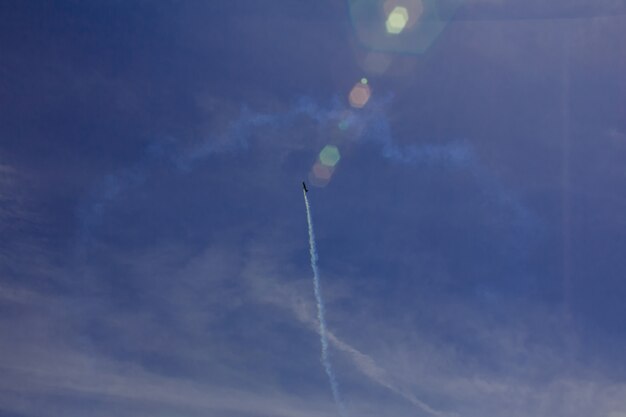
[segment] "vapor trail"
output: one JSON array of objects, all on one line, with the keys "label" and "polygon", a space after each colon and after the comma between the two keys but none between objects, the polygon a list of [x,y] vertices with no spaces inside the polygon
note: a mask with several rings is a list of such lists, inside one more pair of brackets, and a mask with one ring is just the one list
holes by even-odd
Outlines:
[{"label": "vapor trail", "polygon": [[329,359],[328,346],[328,342],[324,310],[324,302],[321,294],[319,274],[317,263],[318,259],[310,205],[305,191],[303,191],[306,209],[308,226],[310,257],[311,267],[313,271],[313,277],[314,289],[317,307],[317,314],[319,325],[319,329],[321,345],[321,361],[329,380],[330,385],[333,397],[336,404],[342,417],[346,416],[345,408],[340,398],[338,384]]}]

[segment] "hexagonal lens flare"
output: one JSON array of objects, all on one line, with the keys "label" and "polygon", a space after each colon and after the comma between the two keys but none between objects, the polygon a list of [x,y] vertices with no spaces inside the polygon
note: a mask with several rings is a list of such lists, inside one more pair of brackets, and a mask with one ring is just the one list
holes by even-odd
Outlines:
[{"label": "hexagonal lens flare", "polygon": [[396,6],[389,14],[386,21],[386,28],[388,33],[393,34],[398,34],[402,32],[406,26],[409,20],[408,12],[406,8],[401,6]]},{"label": "hexagonal lens flare", "polygon": [[349,101],[351,106],[355,108],[360,108],[364,107],[369,100],[371,95],[371,90],[368,84],[365,84],[361,82],[357,82],[352,89],[349,95]]},{"label": "hexagonal lens flare", "polygon": [[328,167],[334,167],[338,163],[340,159],[340,155],[339,151],[337,147],[332,145],[326,145],[322,150],[319,155],[319,159],[322,164]]}]

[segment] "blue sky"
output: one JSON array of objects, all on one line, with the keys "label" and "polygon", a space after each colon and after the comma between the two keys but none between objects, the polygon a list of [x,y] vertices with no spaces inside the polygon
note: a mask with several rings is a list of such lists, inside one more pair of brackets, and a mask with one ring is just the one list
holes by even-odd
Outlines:
[{"label": "blue sky", "polygon": [[[322,364],[301,180],[309,183],[332,363],[348,416],[571,417],[626,417],[626,260],[626,123],[625,5],[617,1],[562,1],[514,3],[505,0],[429,1],[320,0],[315,2],[242,0],[227,2],[153,1],[95,1],[5,2],[0,12],[0,416],[149,416],[318,417],[339,415]],[[408,10],[409,22],[400,34],[387,34],[386,18],[398,6]],[[326,146],[336,147],[341,157],[333,169],[320,164],[319,155]]]}]

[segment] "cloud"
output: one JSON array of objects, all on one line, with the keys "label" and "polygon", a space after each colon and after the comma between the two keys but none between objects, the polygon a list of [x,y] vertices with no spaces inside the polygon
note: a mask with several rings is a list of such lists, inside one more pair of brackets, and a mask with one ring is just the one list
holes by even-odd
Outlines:
[{"label": "cloud", "polygon": [[[319,334],[319,326],[315,317],[315,307],[312,301],[306,301],[306,289],[301,287],[300,282],[296,285],[285,282],[280,282],[280,267],[271,261],[272,256],[260,247],[255,256],[247,260],[243,274],[253,291],[253,297],[262,302],[267,302],[288,310],[311,331]],[[341,352],[345,353],[357,370],[375,384],[385,388],[396,394],[420,410],[430,415],[441,417],[448,416],[456,416],[456,414],[434,409],[408,390],[393,381],[393,377],[384,369],[378,365],[374,359],[358,350],[338,337],[333,331],[328,331],[328,338],[331,345]],[[328,283],[328,277],[324,277],[325,294],[335,294],[334,287]],[[338,315],[335,311],[332,315]]]},{"label": "cloud", "polygon": [[[29,272],[31,277],[35,276],[46,277],[55,267],[49,263],[49,250],[44,247],[48,239],[48,224],[41,209],[37,205],[36,199],[33,195],[36,188],[28,174],[20,171],[11,165],[3,164],[0,160],[0,233],[2,237],[0,244],[0,272],[6,280],[18,279],[20,272]],[[20,277],[25,278],[25,274]]]},{"label": "cloud", "polygon": [[[93,280],[96,293],[107,295],[92,306],[84,306],[82,329],[97,328],[109,342],[98,349],[100,355],[121,359],[126,355],[140,358],[148,353],[161,355],[161,361],[186,369],[189,361],[199,360],[203,369],[226,381],[238,378],[242,367],[250,365],[251,378],[276,378],[284,372],[308,372],[315,362],[309,354],[318,350],[314,339],[300,352],[278,358],[269,349],[262,354],[252,354],[246,342],[262,340],[278,350],[285,336],[272,328],[279,323],[297,334],[303,323],[308,331],[318,331],[307,300],[312,295],[308,274],[300,280],[302,269],[293,263],[294,250],[300,244],[287,234],[284,224],[277,225],[272,219],[253,232],[237,226],[207,228],[207,235],[199,246],[187,245],[178,239],[168,240],[162,232],[159,243],[149,242],[125,249],[111,245],[98,245],[101,221],[138,194],[143,196],[140,207],[147,212],[169,201],[169,192],[160,179],[170,175],[183,180],[192,173],[196,175],[211,157],[243,153],[252,154],[288,143],[287,152],[313,153],[328,142],[328,132],[334,132],[341,121],[348,121],[339,147],[369,146],[385,159],[406,169],[447,171],[467,174],[497,207],[512,211],[521,231],[533,220],[521,203],[482,166],[468,140],[454,140],[435,144],[419,137],[404,146],[395,140],[386,110],[392,98],[371,101],[363,111],[356,112],[335,101],[324,107],[306,98],[281,111],[263,112],[242,108],[238,116],[196,141],[166,140],[150,147],[136,164],[106,176],[84,200],[81,218],[86,242],[98,250],[84,260],[96,275]],[[460,385],[468,391],[482,385],[484,391],[499,392],[501,383],[488,377],[465,380],[454,375],[468,371],[462,367],[437,370],[428,366],[405,369],[421,379],[417,382],[396,368],[375,342],[364,344],[353,341],[359,337],[341,332],[350,319],[332,307],[339,294],[337,284],[327,284],[323,277],[325,295],[329,294],[329,315],[342,324],[331,332],[331,344],[371,386],[391,394],[391,400],[384,401],[384,408],[397,408],[397,415],[411,415],[417,412],[437,416],[465,415],[460,404],[464,401],[479,409],[474,401],[464,400]],[[428,340],[409,347],[402,354],[416,359],[417,352],[430,356],[434,364],[445,364],[456,359],[453,350],[438,353],[436,341]],[[389,344],[402,339],[402,332],[410,330],[395,323],[364,316],[368,323],[362,327],[362,335],[391,326],[397,330],[388,335]],[[360,411],[367,402],[361,392],[351,394],[351,409]],[[262,368],[255,355],[280,362],[270,371]],[[267,306],[279,307],[292,313],[286,317],[267,310]],[[123,297],[132,307],[119,308],[117,297]],[[254,326],[241,317],[254,317],[259,320]],[[120,281],[110,285],[109,273]],[[344,297],[353,292],[351,288],[343,288]],[[296,363],[307,369],[295,371]],[[201,225],[194,221],[194,228],[201,229]],[[523,241],[521,232],[515,241]],[[277,383],[277,391],[285,387]]]},{"label": "cloud", "polygon": [[[287,393],[255,376],[256,371],[250,368],[238,374],[237,365],[226,373],[220,369],[220,361],[233,365],[225,352],[246,352],[247,346],[219,346],[220,331],[211,324],[226,312],[224,304],[232,304],[232,299],[222,302],[229,292],[223,287],[234,267],[225,261],[229,254],[219,250],[208,250],[186,263],[186,267],[170,275],[169,262],[181,262],[172,247],[161,253],[170,253],[166,258],[151,251],[134,258],[135,280],[142,282],[144,295],[140,311],[126,309],[117,305],[117,300],[100,293],[97,297],[47,294],[43,291],[27,290],[5,282],[0,288],[0,303],[5,313],[0,320],[0,333],[4,334],[0,347],[0,369],[5,377],[0,384],[0,413],[40,415],[44,407],[48,416],[58,416],[76,413],[87,416],[116,415],[237,415],[299,416],[304,417],[328,416],[334,405],[314,392],[307,396]],[[160,367],[170,359],[181,360],[182,367],[172,375]],[[188,363],[194,364],[195,369],[207,369],[206,374],[188,371]],[[166,322],[158,321],[154,315],[167,312]],[[111,338],[98,336],[98,332],[111,332]],[[156,363],[145,360],[151,357],[164,358]],[[169,286],[167,278],[175,280]],[[249,361],[242,356],[238,360]]]},{"label": "cloud", "polygon": [[[308,394],[291,393],[278,381],[286,369],[302,377],[316,367],[317,338],[305,339],[311,348],[301,353],[302,341],[283,332],[290,323],[300,323],[309,333],[317,333],[309,270],[294,263],[293,252],[299,246],[282,226],[243,247],[223,241],[190,256],[189,248],[168,245],[119,255],[118,262],[131,263],[132,281],[143,289],[140,304],[130,309],[117,306],[118,300],[101,295],[95,299],[56,297],[3,285],[3,303],[30,312],[21,318],[19,332],[10,318],[0,321],[5,343],[0,345],[0,366],[8,376],[0,390],[0,410],[36,415],[42,403],[60,415],[71,410],[87,416],[105,415],[97,409],[115,410],[118,415],[157,415],[171,413],[187,415],[257,415],[314,417],[333,414],[332,400],[324,383]],[[506,320],[494,322],[487,313],[459,299],[447,303],[433,295],[432,305],[423,307],[436,315],[455,337],[443,342],[430,327],[411,320],[399,321],[375,314],[376,299],[365,298],[360,304],[367,307],[357,316],[342,309],[343,300],[355,294],[328,270],[321,276],[329,308],[329,339],[339,358],[338,377],[346,388],[349,412],[367,416],[388,412],[399,416],[422,415],[476,417],[497,417],[506,412],[521,417],[605,417],[623,410],[626,387],[595,374],[593,364],[576,364],[575,338],[564,338],[563,343],[544,336],[563,326],[559,318],[532,305],[512,305]],[[265,350],[279,349],[284,342],[290,346],[284,370],[272,359],[270,373],[243,366],[264,357],[253,347],[228,338],[227,327],[241,325],[233,316],[256,317],[250,326],[259,328],[263,343],[275,338],[275,344],[263,345]],[[174,375],[146,359],[154,355],[180,363]],[[113,333],[85,344],[92,337],[87,329],[102,329],[104,323]],[[363,384],[385,389],[392,396],[371,396]],[[100,404],[88,410],[80,409],[80,404]],[[236,334],[247,334],[248,327],[237,327]],[[569,347],[566,355],[559,351],[561,345]],[[278,323],[283,328],[279,333],[272,327]],[[352,376],[347,366],[362,377]],[[469,353],[464,344],[474,345]]]},{"label": "cloud", "polygon": [[[369,307],[356,316],[345,312],[341,305],[355,295],[341,286],[333,273],[322,273],[324,293],[328,301],[330,343],[341,355],[335,355],[334,360],[338,365],[338,378],[347,389],[363,383],[362,378],[352,377],[346,371],[347,363],[369,382],[397,395],[386,402],[395,406],[405,401],[426,415],[474,417],[497,417],[505,414],[523,417],[605,417],[626,408],[626,385],[602,375],[595,363],[580,361],[578,333],[569,327],[560,314],[527,301],[512,304],[503,317],[495,321],[489,312],[461,299],[445,300],[434,294],[431,302],[419,311],[430,310],[430,315],[439,317],[439,323],[427,323],[432,317],[399,321],[375,315],[377,300],[362,300],[359,304]],[[318,332],[307,276],[294,276],[285,259],[261,245],[247,261],[243,274],[252,291],[251,298],[290,311],[311,332]],[[347,393],[347,400],[355,408],[355,401]],[[448,329],[432,328],[443,324],[447,323]],[[439,332],[447,334],[443,341]],[[405,315],[411,317],[410,308]]]},{"label": "cloud", "polygon": [[[62,415],[73,409],[77,412],[81,409],[77,399],[87,403],[96,401],[109,407],[124,406],[127,411],[124,415],[144,415],[174,413],[219,415],[237,413],[248,415],[292,416],[309,417],[329,415],[329,410],[315,399],[301,399],[274,392],[270,388],[253,391],[197,382],[184,378],[165,377],[144,371],[135,364],[109,360],[62,347],[35,348],[31,345],[23,346],[19,355],[4,350],[0,366],[6,376],[0,384],[0,410],[14,412],[39,413],[41,404],[50,405],[49,416]],[[93,409],[82,411],[87,415],[106,415]],[[26,395],[32,400],[27,405],[18,399]],[[60,403],[64,405],[61,412],[55,412]]]},{"label": "cloud", "polygon": [[392,95],[382,96],[371,100],[366,109],[354,110],[335,97],[325,106],[304,96],[288,107],[271,111],[255,111],[243,105],[236,116],[227,111],[216,119],[227,118],[211,128],[207,128],[199,138],[175,138],[157,139],[146,149],[143,155],[135,164],[108,174],[98,180],[84,197],[78,213],[81,224],[81,239],[87,241],[101,224],[103,216],[115,206],[117,200],[139,188],[160,172],[167,171],[176,176],[188,175],[212,157],[254,149],[267,149],[274,153],[280,147],[280,153],[306,152],[314,155],[329,142],[336,144],[341,150],[359,145],[375,144],[379,149],[381,156],[396,163],[425,167],[444,167],[451,170],[464,170],[474,175],[485,175],[468,141],[456,139],[441,143],[432,143],[430,138],[413,138],[413,143],[403,146],[396,144],[387,112],[393,101]]}]

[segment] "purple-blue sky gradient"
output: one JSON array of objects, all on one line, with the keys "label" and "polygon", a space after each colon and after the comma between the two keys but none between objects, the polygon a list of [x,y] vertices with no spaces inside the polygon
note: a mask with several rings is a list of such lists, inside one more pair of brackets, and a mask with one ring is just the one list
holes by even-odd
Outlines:
[{"label": "purple-blue sky gradient", "polygon": [[[143,416],[321,417],[338,415],[322,365],[301,181],[309,182],[331,359],[348,416],[525,417],[626,417],[626,5],[619,1],[550,1],[467,0],[439,13],[447,19],[416,33],[384,34],[383,3],[368,0],[68,1],[5,1],[0,10],[0,417]],[[341,154],[335,166],[320,165],[318,154],[328,145]],[[361,107],[348,99],[356,87],[368,92]],[[394,4],[423,4],[418,0],[389,0]]]}]

